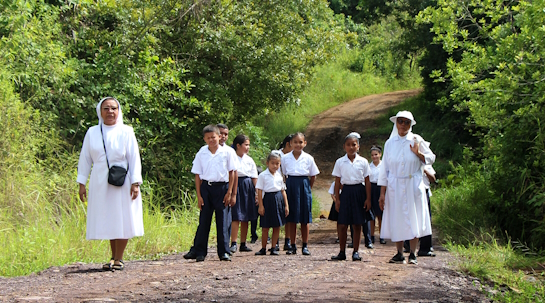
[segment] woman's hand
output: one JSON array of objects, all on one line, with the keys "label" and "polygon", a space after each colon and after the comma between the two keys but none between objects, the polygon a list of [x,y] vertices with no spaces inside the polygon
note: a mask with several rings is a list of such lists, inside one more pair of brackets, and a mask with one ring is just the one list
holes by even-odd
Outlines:
[{"label": "woman's hand", "polygon": [[79,186],[79,197],[82,202],[85,202],[86,200],[86,189],[85,185],[84,185],[80,183]]},{"label": "woman's hand", "polygon": [[413,144],[414,145],[410,145],[410,147],[411,151],[417,155],[418,157],[419,153],[419,144],[416,139],[415,137]]},{"label": "woman's hand", "polygon": [[381,193],[380,197],[379,198],[379,205],[381,210],[384,211],[385,203],[385,195]]},{"label": "woman's hand", "polygon": [[132,200],[134,200],[138,197],[139,193],[139,184],[137,183],[135,183],[131,185],[131,196]]}]

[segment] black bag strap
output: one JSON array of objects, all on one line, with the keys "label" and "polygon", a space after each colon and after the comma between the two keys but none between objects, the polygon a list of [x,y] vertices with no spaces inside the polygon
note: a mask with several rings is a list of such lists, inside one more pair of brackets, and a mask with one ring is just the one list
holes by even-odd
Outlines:
[{"label": "black bag strap", "polygon": [[[108,169],[110,168],[109,163],[107,156],[107,153],[105,145],[104,136],[103,137],[102,122],[100,125],[102,139],[103,145],[105,152],[106,159],[107,161]],[[127,162],[127,172],[129,168],[129,165]]]},{"label": "black bag strap", "polygon": [[103,145],[105,152],[105,154],[107,162],[108,168],[110,167],[109,164],[109,162],[107,157],[107,153],[104,140],[103,132],[102,128],[102,124],[101,122],[100,127],[101,133]]}]

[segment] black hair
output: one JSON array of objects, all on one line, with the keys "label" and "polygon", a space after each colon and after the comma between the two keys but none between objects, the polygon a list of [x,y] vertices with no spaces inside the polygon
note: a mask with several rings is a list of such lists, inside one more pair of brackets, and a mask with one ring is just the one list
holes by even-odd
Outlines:
[{"label": "black hair", "polygon": [[241,145],[247,140],[249,140],[249,137],[243,134],[239,134],[234,138],[232,146],[235,150],[236,152],[237,148],[237,145]]},{"label": "black hair", "polygon": [[203,132],[203,136],[207,133],[213,132],[219,135],[220,134],[219,129],[216,125],[211,124],[204,127]]},{"label": "black hair", "polygon": [[345,137],[343,145],[348,139],[356,139],[358,145],[360,144],[359,135],[360,134],[355,133],[351,133],[349,134]]},{"label": "black hair", "polygon": [[220,123],[219,122],[216,126],[219,128],[223,129],[227,129],[227,130],[229,129],[227,125]]},{"label": "black hair", "polygon": [[373,145],[370,150],[371,153],[374,149],[375,150],[382,154],[382,147],[378,145]]},{"label": "black hair", "polygon": [[273,151],[267,156],[267,160],[266,161],[268,162],[273,159],[281,159],[282,156],[281,155],[278,151]]},{"label": "black hair", "polygon": [[293,134],[289,134],[291,135],[287,135],[284,139],[280,144],[279,149],[282,149],[286,147],[286,144],[290,142],[293,137]]},{"label": "black hair", "polygon": [[305,135],[301,132],[297,132],[293,134],[292,135],[292,136],[290,140],[291,143],[291,139],[292,141],[295,137],[300,136],[304,139],[302,140],[305,140]]}]

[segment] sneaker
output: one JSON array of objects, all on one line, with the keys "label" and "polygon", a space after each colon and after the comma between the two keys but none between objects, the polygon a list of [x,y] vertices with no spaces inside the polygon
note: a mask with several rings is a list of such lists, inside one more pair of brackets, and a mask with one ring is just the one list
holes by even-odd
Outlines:
[{"label": "sneaker", "polygon": [[234,243],[230,246],[230,250],[231,254],[236,252],[237,250],[237,245],[238,244]]},{"label": "sneaker", "polygon": [[417,256],[428,257],[434,257],[437,255],[431,251],[427,251],[429,252],[419,250],[417,254]]},{"label": "sneaker", "polygon": [[266,248],[264,248],[260,249],[257,253],[256,251],[255,255],[266,255]]},{"label": "sneaker", "polygon": [[240,252],[248,252],[252,251],[251,247],[250,249],[246,244],[241,244],[240,248],[239,249]]},{"label": "sneaker", "polygon": [[353,252],[352,259],[352,261],[360,261],[363,259],[358,255],[360,254],[356,251],[357,252]]},{"label": "sneaker", "polygon": [[311,255],[311,254],[307,247],[303,247],[302,250],[302,254],[305,255]]},{"label": "sneaker", "polygon": [[408,258],[408,263],[410,264],[417,265],[418,263],[415,255],[413,254],[415,253],[410,253],[409,257]]},{"label": "sneaker", "polygon": [[381,243],[379,244],[386,244],[387,243],[385,239],[380,238],[379,242]]},{"label": "sneaker", "polygon": [[344,251],[340,251],[338,255],[334,256],[331,257],[331,260],[337,261],[341,261],[346,260],[346,255]]},{"label": "sneaker", "polygon": [[398,252],[395,256],[390,259],[389,263],[404,264],[406,264],[405,258],[404,258],[403,254]]}]

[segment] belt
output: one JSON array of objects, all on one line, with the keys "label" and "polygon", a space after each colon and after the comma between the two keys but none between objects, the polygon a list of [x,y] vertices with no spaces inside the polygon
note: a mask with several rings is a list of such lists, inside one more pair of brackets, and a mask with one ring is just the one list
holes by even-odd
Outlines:
[{"label": "belt", "polygon": [[201,180],[202,182],[203,183],[208,185],[209,186],[219,186],[224,185],[229,183],[227,182],[213,182],[205,180]]},{"label": "belt", "polygon": [[286,175],[286,178],[310,178],[307,176],[294,176]]}]

